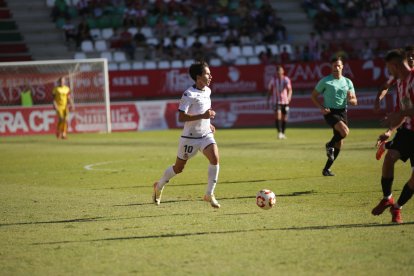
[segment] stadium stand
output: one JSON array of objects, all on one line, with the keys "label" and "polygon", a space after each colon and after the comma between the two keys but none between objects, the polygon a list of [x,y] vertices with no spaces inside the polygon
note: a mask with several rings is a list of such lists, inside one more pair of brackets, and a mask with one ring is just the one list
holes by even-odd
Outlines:
[{"label": "stadium stand", "polygon": [[10,10],[6,1],[7,0],[0,0],[0,62],[15,61],[25,61],[32,60],[31,54],[30,54],[23,37],[14,19],[13,14]]}]

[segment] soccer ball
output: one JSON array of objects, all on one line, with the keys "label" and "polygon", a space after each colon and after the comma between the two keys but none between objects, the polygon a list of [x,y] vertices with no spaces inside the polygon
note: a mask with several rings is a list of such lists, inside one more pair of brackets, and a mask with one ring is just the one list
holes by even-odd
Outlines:
[{"label": "soccer ball", "polygon": [[263,189],[259,191],[256,196],[256,203],[259,208],[266,210],[271,209],[276,203],[276,197],[274,193],[270,190],[266,189]]}]

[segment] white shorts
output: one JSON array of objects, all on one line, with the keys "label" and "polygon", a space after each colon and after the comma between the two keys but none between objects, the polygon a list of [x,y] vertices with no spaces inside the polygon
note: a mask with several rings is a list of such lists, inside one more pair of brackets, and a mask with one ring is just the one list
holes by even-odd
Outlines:
[{"label": "white shorts", "polygon": [[216,144],[216,142],[212,133],[211,133],[206,136],[202,138],[193,139],[189,138],[185,138],[181,137],[180,139],[177,156],[180,159],[184,160],[188,160],[194,156],[195,156],[198,151],[202,151],[208,146],[212,144]]}]

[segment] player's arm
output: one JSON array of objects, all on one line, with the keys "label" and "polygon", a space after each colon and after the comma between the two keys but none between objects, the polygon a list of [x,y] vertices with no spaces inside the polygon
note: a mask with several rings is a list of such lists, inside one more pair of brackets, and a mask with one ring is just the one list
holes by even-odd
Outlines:
[{"label": "player's arm", "polygon": [[211,109],[208,109],[207,111],[201,114],[197,114],[195,115],[189,114],[181,110],[179,110],[179,116],[178,118],[179,122],[196,121],[196,120],[207,119],[213,119],[215,116],[215,111]]},{"label": "player's arm", "polygon": [[379,112],[380,110],[380,103],[381,101],[385,96],[388,93],[390,86],[389,82],[387,82],[383,85],[382,85],[376,96],[374,103],[374,110],[375,112]]},{"label": "player's arm", "polygon": [[292,94],[293,93],[292,86],[289,84],[287,88],[287,92],[288,100],[289,104],[291,102]]},{"label": "player's arm", "polygon": [[75,106],[73,100],[71,96],[71,93],[68,94],[68,100],[69,104],[68,108],[69,106],[73,111],[75,108]]},{"label": "player's arm", "polygon": [[330,109],[325,107],[319,100],[319,93],[315,88],[312,92],[311,97],[311,99],[315,106],[321,110],[322,114],[326,115],[327,114],[330,112]]},{"label": "player's arm", "polygon": [[404,122],[405,118],[406,117],[410,117],[414,116],[414,108],[408,108],[410,109],[403,110],[399,110],[394,112],[387,115],[382,122],[383,125],[387,126],[391,129],[395,129],[397,128]]},{"label": "player's arm", "polygon": [[357,100],[356,95],[354,91],[348,91],[347,94],[348,101],[350,105],[356,106],[357,104]]}]

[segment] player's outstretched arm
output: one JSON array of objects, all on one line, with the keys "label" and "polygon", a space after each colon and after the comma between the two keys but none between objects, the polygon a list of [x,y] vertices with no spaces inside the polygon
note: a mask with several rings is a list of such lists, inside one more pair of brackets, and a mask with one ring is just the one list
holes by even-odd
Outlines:
[{"label": "player's outstretched arm", "polygon": [[357,104],[357,99],[355,93],[348,91],[348,101],[350,105],[356,106]]}]

